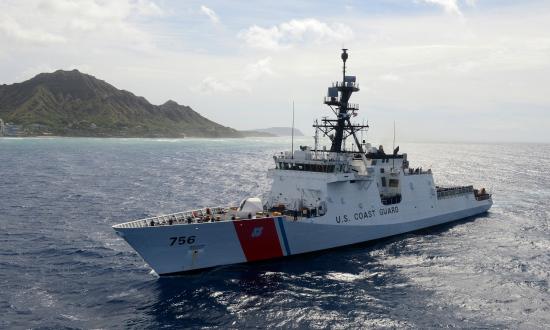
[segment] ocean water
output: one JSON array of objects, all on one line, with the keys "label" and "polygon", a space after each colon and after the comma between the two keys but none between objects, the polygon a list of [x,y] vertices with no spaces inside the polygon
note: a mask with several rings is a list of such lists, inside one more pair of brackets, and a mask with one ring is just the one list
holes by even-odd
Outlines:
[{"label": "ocean water", "polygon": [[31,138],[21,139],[0,139],[0,328],[153,328],[212,327],[235,328],[255,327],[370,328],[398,327],[431,328],[435,327],[541,329],[550,327],[550,144],[401,144],[401,151],[408,153],[412,166],[432,167],[438,184],[473,184],[493,189],[495,204],[488,214],[454,223],[356,246],[280,260],[222,267],[197,274],[170,278],[158,278],[145,263],[110,227],[114,224],[133,219],[202,206],[234,203],[247,196],[265,192],[270,186],[265,171],[272,166],[272,153],[288,148],[288,139],[195,140]]}]

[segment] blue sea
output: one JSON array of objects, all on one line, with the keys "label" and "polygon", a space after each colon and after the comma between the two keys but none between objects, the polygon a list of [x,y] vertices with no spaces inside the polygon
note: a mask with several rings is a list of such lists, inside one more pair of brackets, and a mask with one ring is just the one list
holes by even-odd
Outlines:
[{"label": "blue sea", "polygon": [[114,223],[202,206],[234,203],[249,195],[258,195],[268,190],[270,183],[265,171],[273,165],[272,154],[289,149],[290,139],[183,139],[3,138],[0,142],[0,328],[195,328],[210,327],[233,328],[269,327],[352,328],[480,328],[541,329],[550,327],[550,144],[436,144],[402,143],[399,150],[407,153],[412,167],[432,168],[437,184],[472,184],[490,189],[494,194],[494,206],[487,214],[454,223],[356,246],[272,261],[221,267],[197,274],[159,279],[147,265],[111,228]]}]

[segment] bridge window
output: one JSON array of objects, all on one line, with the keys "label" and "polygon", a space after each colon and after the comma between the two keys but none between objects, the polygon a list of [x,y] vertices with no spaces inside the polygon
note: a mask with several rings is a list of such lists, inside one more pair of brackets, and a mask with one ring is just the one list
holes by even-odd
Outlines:
[{"label": "bridge window", "polygon": [[[288,163],[284,162],[276,162],[276,168],[283,170],[287,170],[306,171],[315,172],[330,173],[335,171],[335,165],[313,164]],[[341,166],[339,164],[339,169]]]},{"label": "bridge window", "polygon": [[382,197],[381,195],[381,201],[383,205],[389,205],[396,204],[400,203],[402,198],[400,194],[399,195]]}]

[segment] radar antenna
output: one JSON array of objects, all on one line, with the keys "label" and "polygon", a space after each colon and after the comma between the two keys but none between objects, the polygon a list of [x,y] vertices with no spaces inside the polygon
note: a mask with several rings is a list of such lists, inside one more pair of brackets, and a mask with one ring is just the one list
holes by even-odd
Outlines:
[{"label": "radar antenna", "polygon": [[365,153],[362,146],[357,137],[356,133],[368,129],[368,125],[351,124],[351,116],[355,117],[359,109],[358,104],[350,104],[349,100],[353,92],[359,91],[359,87],[356,83],[356,76],[346,76],[346,62],[348,58],[347,48],[342,49],[341,58],[343,62],[342,77],[342,82],[335,82],[328,89],[328,94],[324,100],[324,104],[328,105],[336,115],[336,119],[329,119],[325,117],[321,119],[321,124],[316,123],[313,127],[319,129],[325,136],[329,137],[332,142],[330,152],[345,152],[343,147],[346,137],[353,136],[359,152],[363,154]]}]

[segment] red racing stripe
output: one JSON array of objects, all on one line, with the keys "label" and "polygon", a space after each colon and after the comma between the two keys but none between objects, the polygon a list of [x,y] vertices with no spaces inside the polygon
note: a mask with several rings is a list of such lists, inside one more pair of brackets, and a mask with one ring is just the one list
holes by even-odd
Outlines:
[{"label": "red racing stripe", "polygon": [[243,251],[246,257],[247,261],[253,261],[278,257],[283,257],[281,246],[273,218],[265,218],[263,219],[238,220],[233,222]]}]

